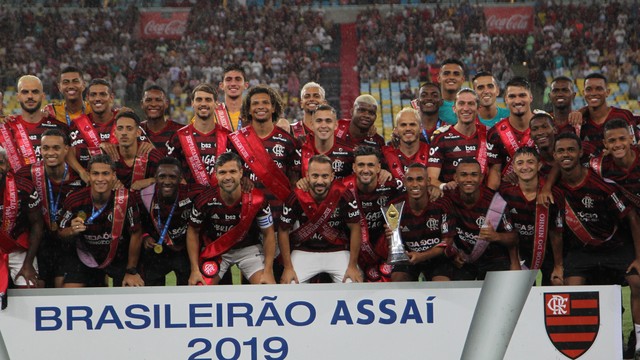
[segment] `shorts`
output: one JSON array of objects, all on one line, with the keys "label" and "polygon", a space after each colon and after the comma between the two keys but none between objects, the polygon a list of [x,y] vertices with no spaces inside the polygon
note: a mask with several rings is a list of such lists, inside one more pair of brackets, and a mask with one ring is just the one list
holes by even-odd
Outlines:
[{"label": "shorts", "polygon": [[248,279],[259,271],[264,270],[264,254],[262,244],[258,245],[252,245],[237,249],[232,249],[221,255],[220,270],[218,275],[221,279],[232,265],[236,264],[244,276]]},{"label": "shorts", "polygon": [[313,277],[321,273],[327,273],[335,283],[342,283],[349,263],[350,253],[346,250],[342,250],[331,252],[314,252],[299,250],[294,250],[291,254],[291,259],[294,270],[300,283],[306,283]]},{"label": "shorts", "polygon": [[[8,255],[8,264],[10,275],[12,281],[15,286],[28,286],[25,278],[21,276],[16,278],[24,263],[27,254],[27,250],[16,250]],[[34,259],[33,266],[38,273],[38,268],[37,259]],[[34,283],[30,285],[35,285]]]},{"label": "shorts", "polygon": [[[567,254],[564,260],[564,278],[576,276],[585,278],[589,282],[596,278],[602,278],[601,273],[606,272],[609,274],[608,278],[611,284],[620,284],[624,281],[624,277],[630,274],[626,274],[626,270],[635,258],[635,253],[633,243],[626,242],[620,246],[603,249],[584,248],[571,249]],[[638,274],[634,270],[631,274]]]},{"label": "shorts", "polygon": [[190,264],[186,248],[177,251],[165,246],[162,253],[156,254],[153,249],[144,249],[141,260],[143,272],[143,278],[145,282],[145,286],[166,286],[166,275],[174,270],[176,277],[176,285],[187,285],[190,274]]},{"label": "shorts", "polygon": [[460,268],[456,267],[451,260],[447,266],[451,267],[452,275],[451,280],[484,280],[488,271],[506,271],[510,270],[510,260],[501,258],[499,259],[486,260],[473,263],[466,263]]},{"label": "shorts", "polygon": [[117,255],[112,262],[105,268],[101,269],[88,267],[78,258],[75,247],[66,257],[63,265],[64,271],[64,283],[80,283],[87,287],[107,287],[106,276],[113,277],[113,287],[121,287],[124,278],[126,266],[126,259],[120,258]]},{"label": "shorts", "polygon": [[444,256],[439,256],[439,257],[414,265],[396,265],[392,268],[394,273],[399,272],[407,273],[413,281],[418,281],[419,275],[423,274],[426,280],[431,281],[434,277],[441,276],[445,276],[452,280],[453,274],[453,269],[449,264],[451,263],[449,259]]},{"label": "shorts", "polygon": [[39,248],[37,258],[38,258],[39,274],[40,279],[45,280],[45,287],[54,287],[54,278],[64,276],[64,272],[63,265],[65,257],[69,256],[70,251],[76,251],[69,243],[61,241],[49,232],[45,232],[45,236],[43,238]]}]

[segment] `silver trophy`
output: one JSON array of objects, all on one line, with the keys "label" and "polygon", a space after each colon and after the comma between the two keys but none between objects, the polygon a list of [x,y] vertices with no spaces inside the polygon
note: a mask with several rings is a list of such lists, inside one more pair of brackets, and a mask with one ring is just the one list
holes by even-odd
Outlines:
[{"label": "silver trophy", "polygon": [[406,253],[404,245],[401,238],[399,226],[404,204],[404,201],[396,204],[392,204],[386,207],[382,207],[381,210],[387,225],[392,231],[392,236],[389,242],[389,254],[386,263],[392,265],[409,264],[409,258]]}]

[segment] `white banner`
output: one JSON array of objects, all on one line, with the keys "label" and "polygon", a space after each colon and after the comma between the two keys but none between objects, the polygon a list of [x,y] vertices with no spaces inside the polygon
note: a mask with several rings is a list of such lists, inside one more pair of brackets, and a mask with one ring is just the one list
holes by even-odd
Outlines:
[{"label": "white banner", "polygon": [[[322,284],[300,285],[136,288],[19,290],[10,292],[9,307],[0,313],[0,331],[11,359],[185,359],[193,360],[216,359],[407,359],[422,355],[436,359],[459,359],[483,282],[421,283],[396,284]],[[621,339],[620,288],[616,286],[538,287],[531,290],[508,349],[505,359],[568,359],[551,339],[566,351],[566,347],[583,349],[579,359],[621,358]],[[571,326],[572,322],[586,322],[589,328],[586,335]],[[580,339],[578,343],[565,340]]]}]

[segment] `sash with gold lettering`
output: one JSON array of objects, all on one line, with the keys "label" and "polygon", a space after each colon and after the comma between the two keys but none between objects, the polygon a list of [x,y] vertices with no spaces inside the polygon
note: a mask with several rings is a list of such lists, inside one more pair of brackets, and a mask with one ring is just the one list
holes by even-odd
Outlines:
[{"label": "sash with gold lettering", "polygon": [[[498,126],[497,131],[504,146],[510,158],[513,159],[514,154],[520,147],[527,146],[532,146],[534,145],[533,141],[530,137],[530,129],[526,129],[522,138],[519,142],[515,137],[514,130],[508,121],[508,120],[503,122]],[[503,176],[513,171],[512,159],[504,168],[502,172]]]},{"label": "sash with gold lettering", "polygon": [[345,186],[353,195],[356,200],[361,216],[360,224],[361,228],[361,236],[360,259],[369,264],[376,264],[381,259],[372,247],[369,234],[368,224],[360,202],[358,198],[358,191],[356,181],[357,181],[356,176],[353,174],[343,179],[343,182]]},{"label": "sash with gold lettering", "polygon": [[486,175],[488,167],[487,162],[487,129],[485,125],[480,123],[481,124],[476,124],[476,130],[478,138],[478,147],[477,152],[476,159],[480,165],[482,173]]},{"label": "sash with gold lettering", "polygon": [[96,130],[87,116],[83,114],[74,120],[75,124],[79,131],[87,146],[89,152],[92,157],[99,155],[102,153],[100,146],[101,142],[102,142],[100,136]]},{"label": "sash with gold lettering", "polygon": [[570,230],[578,237],[578,239],[587,245],[591,245],[596,247],[609,240],[613,237],[616,232],[617,226],[612,233],[607,239],[603,240],[598,240],[594,238],[584,226],[578,218],[574,211],[567,200],[565,198],[565,221]]},{"label": "sash with gold lettering", "polygon": [[145,155],[135,157],[131,182],[132,185],[137,181],[146,179],[146,174],[148,161],[149,157],[149,153],[143,154]]},{"label": "sash with gold lettering", "polygon": [[338,122],[338,126],[336,130],[335,131],[335,138],[345,139],[345,136],[349,130],[350,122],[349,120],[341,120],[339,121]]},{"label": "sash with gold lettering", "polygon": [[294,192],[308,218],[308,221],[295,230],[290,233],[291,240],[295,245],[299,245],[308,240],[315,234],[318,233],[324,237],[330,243],[336,245],[343,245],[346,243],[338,239],[340,232],[329,225],[328,220],[335,211],[346,188],[341,182],[334,182],[331,187],[327,196],[319,206],[308,192],[295,188]]},{"label": "sash with gold lettering", "polygon": [[[405,174],[404,167],[400,158],[398,155],[399,149],[394,148],[390,146],[382,146],[382,152],[390,171],[394,178],[402,180]],[[419,163],[426,166],[427,164],[429,153],[429,145],[423,142],[419,142],[420,145],[418,151],[414,156],[412,162]]]},{"label": "sash with gold lettering", "polygon": [[[206,170],[201,158],[200,152],[192,132],[194,129],[192,125],[188,125],[178,130],[178,138],[181,144],[186,160],[197,183],[206,186],[217,186],[217,179],[214,174],[211,175],[207,174]],[[221,128],[216,128],[216,157],[220,156],[226,150],[227,138],[227,132]]]},{"label": "sash with gold lettering", "polygon": [[[225,253],[235,245],[244,239],[251,227],[254,218],[259,211],[264,200],[264,194],[259,190],[255,188],[249,193],[242,192],[240,219],[237,224],[221,236],[206,246],[201,252],[199,256],[199,260],[202,273],[206,275],[207,270],[203,269],[203,265],[209,261]],[[210,276],[203,276],[208,285],[211,284],[213,276],[217,275],[217,268],[216,272]]]},{"label": "sash with gold lettering", "polygon": [[290,194],[291,190],[289,181],[287,177],[270,156],[263,145],[262,141],[256,133],[252,126],[247,126],[229,135],[231,141],[235,146],[243,160],[251,169],[262,183],[277,197],[282,201],[286,200]]},{"label": "sash with gold lettering", "polygon": [[604,153],[600,155],[589,160],[589,162],[591,169],[595,172],[601,177],[603,177],[602,174],[602,165]]},{"label": "sash with gold lettering", "polygon": [[291,130],[293,134],[293,136],[297,139],[299,139],[307,135],[306,132],[303,120],[299,120],[299,121],[291,125]]},{"label": "sash with gold lettering", "polygon": [[533,250],[531,262],[531,269],[537,270],[541,268],[545,256],[549,222],[549,208],[541,204],[536,204],[535,224],[535,228],[533,242]]},{"label": "sash with gold lettering", "polygon": [[220,126],[224,128],[230,132],[234,131],[232,123],[229,115],[225,105],[224,103],[220,103],[214,110],[215,114],[216,114],[217,122]]},{"label": "sash with gold lettering", "polygon": [[9,122],[15,130],[16,136],[16,141],[19,151],[23,157],[23,161],[25,165],[34,164],[37,160],[35,151],[32,143],[29,137],[28,132],[25,127],[17,117],[13,121]]},{"label": "sash with gold lettering", "polygon": [[46,226],[51,230],[51,216],[56,214],[49,214],[49,202],[47,190],[45,167],[43,161],[39,161],[31,166],[31,174],[34,184],[36,190],[42,202],[42,213]]},{"label": "sash with gold lettering", "polygon": [[305,177],[308,173],[309,161],[316,153],[313,143],[311,143],[315,140],[308,138],[306,142],[301,146],[301,177]]},{"label": "sash with gold lettering", "polygon": [[19,210],[19,204],[17,184],[13,173],[9,172],[5,175],[5,184],[3,204],[2,227],[0,231],[0,251],[7,254],[20,249],[24,250],[29,248],[28,236],[28,232],[25,232],[18,237],[18,239],[12,239],[10,235],[15,226]]},{"label": "sash with gold lettering", "polygon": [[[619,184],[615,181],[611,179],[604,177],[602,173],[602,163],[604,159],[604,154],[590,159],[589,163],[592,170],[597,174],[608,184],[612,186],[621,193],[628,200],[637,208],[640,209],[640,196],[637,195],[628,190],[623,186]],[[627,175],[626,174],[625,179]]]},{"label": "sash with gold lettering", "polygon": [[77,249],[77,254],[80,260],[87,266],[91,268],[97,268],[101,269],[107,267],[115,257],[120,237],[121,237],[126,220],[129,194],[128,190],[124,188],[116,190],[114,202],[113,216],[111,238],[112,238],[109,247],[109,251],[106,257],[102,263],[98,264],[92,254],[83,248],[82,244],[78,242]]},{"label": "sash with gold lettering", "polygon": [[17,172],[24,164],[24,158],[20,154],[16,146],[13,141],[13,137],[7,123],[0,125],[0,144],[5,148],[8,160],[10,165],[13,172]]}]

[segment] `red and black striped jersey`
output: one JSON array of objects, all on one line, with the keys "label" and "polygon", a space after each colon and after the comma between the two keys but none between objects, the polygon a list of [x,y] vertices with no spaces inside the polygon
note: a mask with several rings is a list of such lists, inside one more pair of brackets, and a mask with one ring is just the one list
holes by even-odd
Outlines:
[{"label": "red and black striped jersey", "polygon": [[477,127],[473,135],[466,136],[457,131],[453,126],[447,125],[436,130],[433,135],[429,154],[428,167],[434,167],[441,168],[439,180],[442,182],[448,182],[452,181],[459,162],[463,159],[476,159],[480,143],[478,131],[484,131]]},{"label": "red and black striped jersey", "polygon": [[414,212],[410,207],[408,197],[405,195],[390,202],[396,204],[404,200],[403,210],[400,219],[399,229],[401,237],[407,251],[416,252],[424,252],[436,246],[442,242],[443,236],[443,227],[447,227],[447,215],[444,211],[443,206],[443,202],[440,200],[433,202],[429,201],[426,207],[418,212]]},{"label": "red and black striped jersey", "polygon": [[610,107],[610,110],[605,121],[601,124],[597,124],[591,119],[588,110],[586,113],[583,124],[580,131],[580,138],[584,141],[589,142],[601,150],[603,149],[604,129],[605,124],[611,119],[618,118],[624,119],[629,125],[629,131],[634,134],[635,143],[640,140],[640,128],[638,122],[629,110],[622,109],[615,107]]},{"label": "red and black striped jersey", "polygon": [[154,132],[149,129],[147,120],[141,123],[141,127],[144,132],[154,146],[158,150],[165,156],[168,154],[170,143],[169,143],[171,138],[183,125],[180,124],[171,120],[167,120],[165,125],[162,129],[157,132]]},{"label": "red and black striped jersey", "polygon": [[[126,188],[130,188],[133,176],[134,168],[139,161],[138,157],[135,158],[132,166],[128,166],[124,160],[122,156],[115,162],[116,168],[116,175],[118,179]],[[156,149],[152,149],[147,155],[147,162],[146,167],[145,174],[143,179],[150,178],[154,177],[157,169],[157,165],[160,160],[164,157],[160,151]]]}]

